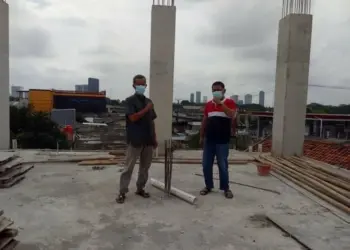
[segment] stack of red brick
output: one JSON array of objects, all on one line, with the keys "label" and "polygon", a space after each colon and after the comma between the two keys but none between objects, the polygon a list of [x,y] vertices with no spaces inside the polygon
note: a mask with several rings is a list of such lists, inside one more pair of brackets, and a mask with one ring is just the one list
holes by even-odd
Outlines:
[{"label": "stack of red brick", "polygon": [[[305,140],[304,145],[304,155],[311,158],[316,160],[325,162],[334,165],[343,167],[350,170],[350,144],[343,144],[332,142],[325,141],[309,140]],[[263,144],[263,152],[270,152],[271,150],[272,144],[271,140],[266,140]]]}]

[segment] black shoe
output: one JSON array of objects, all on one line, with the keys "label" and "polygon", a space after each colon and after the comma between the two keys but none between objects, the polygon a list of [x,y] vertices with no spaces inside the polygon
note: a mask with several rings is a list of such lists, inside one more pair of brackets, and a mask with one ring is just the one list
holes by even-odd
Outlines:
[{"label": "black shoe", "polygon": [[136,191],[135,194],[140,196],[144,198],[150,198],[150,194],[145,191],[146,190],[141,189],[141,190]]},{"label": "black shoe", "polygon": [[126,196],[125,194],[121,193],[120,193],[116,199],[116,202],[120,204],[123,204],[125,202]]},{"label": "black shoe", "polygon": [[224,190],[224,194],[227,199],[232,199],[234,196],[231,190],[229,189],[225,191]]},{"label": "black shoe", "polygon": [[211,189],[210,189],[206,187],[204,188],[200,191],[200,195],[204,196],[210,193],[211,191]]}]

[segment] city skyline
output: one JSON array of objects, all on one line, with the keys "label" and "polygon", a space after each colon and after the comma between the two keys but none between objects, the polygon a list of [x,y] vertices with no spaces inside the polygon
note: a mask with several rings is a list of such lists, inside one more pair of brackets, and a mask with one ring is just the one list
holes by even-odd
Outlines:
[{"label": "city skyline", "polygon": [[[244,95],[240,96],[242,97],[241,99],[239,95],[231,95],[231,96],[226,94],[225,96],[230,98],[233,99],[236,103],[245,104],[258,104],[262,106],[265,106],[265,91],[262,90],[261,89],[257,95],[253,95],[248,93]],[[195,91],[194,93],[190,93],[190,95],[189,99],[185,99],[183,100],[187,100],[191,103],[206,103],[208,100],[208,96],[203,96],[201,99],[201,95],[202,95],[201,91]],[[182,100],[179,98],[174,98],[177,100]]]},{"label": "city skyline", "polygon": [[[44,2],[19,0],[10,2],[11,20],[11,84],[22,86],[26,89],[31,88],[46,88],[67,89],[76,84],[85,82],[85,76],[91,74],[102,80],[101,88],[110,90],[110,98],[123,99],[133,92],[131,79],[136,74],[141,73],[148,77],[150,1],[135,2],[129,1],[119,4],[115,1],[108,0],[101,6],[83,4],[81,0],[56,3],[49,0]],[[226,85],[227,93],[237,94],[241,96],[247,93],[258,94],[255,89],[265,89],[265,105],[272,106],[275,65],[277,46],[275,36],[277,29],[276,23],[280,17],[281,3],[257,3],[253,6],[247,2],[237,3],[227,0],[223,0],[225,8],[210,1],[202,2],[187,1],[177,3],[177,9],[180,16],[177,26],[174,97],[184,99],[189,97],[186,93],[200,90],[203,96],[210,96],[211,83],[221,79]],[[343,32],[349,26],[343,21],[347,16],[347,10],[350,4],[345,1],[335,0],[335,5],[329,6],[325,0],[314,2],[315,24],[310,74],[310,83],[315,84],[344,86],[350,77],[345,65],[349,64],[349,59],[340,55],[350,53],[348,46],[342,46],[341,42],[347,44],[350,36]],[[349,91],[311,87],[308,102],[316,102],[336,105],[349,102]],[[137,28],[137,32],[124,28],[116,30],[116,24],[126,22]],[[227,39],[213,39],[211,33],[215,38],[227,33]],[[254,13],[254,18],[250,18],[240,13]],[[256,27],[257,31],[247,32],[247,27]],[[235,16],[228,9],[234,5]],[[203,25],[201,20],[208,20],[209,26]],[[214,66],[209,61],[220,61]],[[266,20],[261,24],[255,20]],[[24,41],[28,46],[21,46]]]}]

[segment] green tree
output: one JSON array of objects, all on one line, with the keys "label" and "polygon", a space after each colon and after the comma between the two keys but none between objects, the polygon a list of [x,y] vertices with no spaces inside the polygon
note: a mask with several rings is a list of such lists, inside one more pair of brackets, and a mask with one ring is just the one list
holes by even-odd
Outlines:
[{"label": "green tree", "polygon": [[60,130],[57,124],[52,121],[47,113],[39,112],[31,112],[30,108],[20,107],[22,108],[13,107],[13,105],[10,109],[10,119],[11,139],[17,139],[18,145],[22,148],[33,148],[43,149],[41,148],[55,149],[58,142],[60,148],[68,148],[68,142],[64,134]]}]

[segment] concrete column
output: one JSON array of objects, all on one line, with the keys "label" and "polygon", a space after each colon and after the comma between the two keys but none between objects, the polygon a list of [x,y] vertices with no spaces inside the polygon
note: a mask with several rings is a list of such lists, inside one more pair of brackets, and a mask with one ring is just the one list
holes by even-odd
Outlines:
[{"label": "concrete column", "polygon": [[164,141],[172,138],[172,113],[174,72],[175,39],[176,21],[176,8],[174,5],[173,1],[154,1],[152,8],[151,31],[150,67],[150,97],[154,104],[155,109],[158,116],[155,122],[157,137],[159,145],[159,154],[164,154]]},{"label": "concrete column", "polygon": [[4,150],[9,149],[10,141],[10,133],[9,98],[9,8],[8,4],[4,1],[0,0],[0,108],[1,112],[0,127],[0,150]]},{"label": "concrete column", "polygon": [[305,125],[308,85],[309,70],[312,28],[313,15],[305,14],[296,14],[292,13],[287,15],[279,21],[279,30],[275,89],[274,113],[272,143],[272,154],[278,156],[290,156],[294,155],[301,156],[303,153],[303,149]]}]

